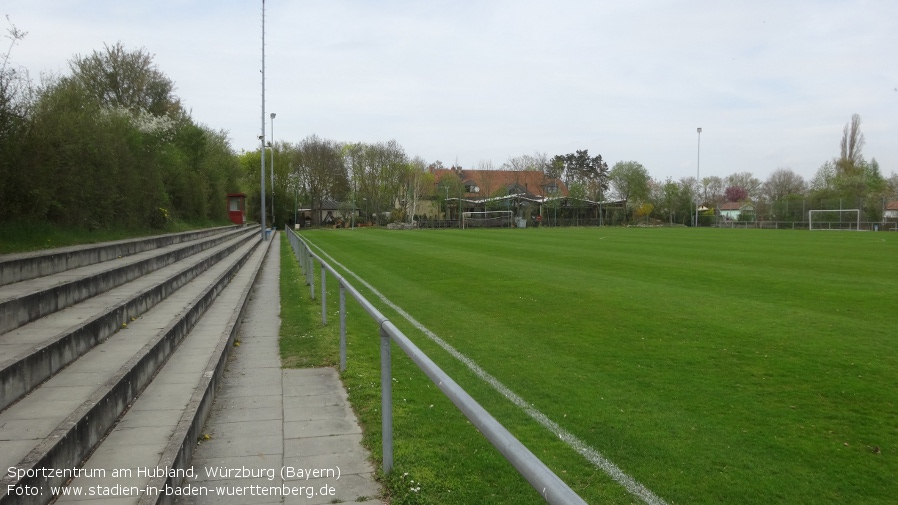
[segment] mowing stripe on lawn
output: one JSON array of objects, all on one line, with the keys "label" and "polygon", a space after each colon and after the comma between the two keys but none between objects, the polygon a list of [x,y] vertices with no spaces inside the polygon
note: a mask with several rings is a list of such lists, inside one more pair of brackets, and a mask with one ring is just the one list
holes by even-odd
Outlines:
[{"label": "mowing stripe on lawn", "polygon": [[360,282],[382,301],[403,317],[435,343],[461,362],[480,378],[508,399],[541,425],[557,436],[570,447],[626,489],[629,493],[650,505],[667,505],[665,501],[606,458],[597,450],[563,428],[536,409],[469,358],[457,350],[419,322],[397,305],[392,302],[366,281],[332,257],[320,247],[305,239],[310,244],[315,246],[333,264],[338,266]]}]

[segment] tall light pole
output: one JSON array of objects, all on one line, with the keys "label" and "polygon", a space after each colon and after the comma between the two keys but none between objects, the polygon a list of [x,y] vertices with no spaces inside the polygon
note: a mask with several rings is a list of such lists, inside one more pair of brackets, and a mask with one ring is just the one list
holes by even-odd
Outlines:
[{"label": "tall light pole", "polygon": [[293,225],[295,229],[297,223],[298,207],[298,186],[296,174],[292,171],[292,163],[290,163],[288,168],[288,172],[287,179],[289,181],[290,185],[294,192],[294,218]]},{"label": "tall light pole", "polygon": [[270,115],[271,123],[271,195],[272,203],[271,207],[272,213],[272,221],[273,227],[276,222],[274,198],[275,193],[274,178],[274,165],[275,149],[274,126],[274,119],[276,115],[273,111]]},{"label": "tall light pole", "polygon": [[702,131],[701,127],[697,127],[698,141],[697,164],[697,176],[696,180],[697,186],[696,205],[695,216],[695,226],[698,227],[699,223],[699,212],[698,210],[700,195],[698,191],[701,183],[700,182],[700,135]]},{"label": "tall light pole", "polygon": [[265,1],[262,0],[262,86],[261,115],[261,134],[259,137],[261,144],[261,169],[260,176],[261,198],[260,212],[261,222],[261,240],[265,242],[266,238],[265,197],[265,179],[264,175],[265,171],[265,102]]}]

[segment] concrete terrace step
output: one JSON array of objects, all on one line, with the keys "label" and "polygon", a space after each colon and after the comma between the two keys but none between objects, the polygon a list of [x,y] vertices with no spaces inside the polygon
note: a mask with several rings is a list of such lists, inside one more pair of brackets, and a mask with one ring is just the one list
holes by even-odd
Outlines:
[{"label": "concrete terrace step", "polygon": [[109,242],[58,248],[50,250],[0,256],[0,286],[45,276],[64,271],[170,245],[194,240],[236,229],[238,226],[226,226],[216,228]]},{"label": "concrete terrace step", "polygon": [[[53,273],[42,277],[0,286],[0,333],[4,333],[103,292],[131,281],[139,277],[221,243],[246,230],[235,229],[186,242],[179,242],[154,249]],[[10,269],[9,264],[3,269]]]},{"label": "concrete terrace step", "polygon": [[[84,469],[95,475],[94,470],[127,469],[132,473],[127,477],[113,477],[107,472],[105,477],[82,477],[74,479],[67,487],[75,489],[127,487],[140,489],[144,492],[129,499],[117,498],[108,503],[137,503],[143,497],[144,502],[155,503],[156,496],[141,496],[150,487],[177,486],[179,479],[169,479],[164,475],[153,477],[137,471],[146,468],[182,468],[189,462],[205,417],[211,406],[213,394],[226,360],[229,347],[233,345],[242,311],[234,309],[244,306],[269,244],[265,243],[253,256],[182,342],[178,350],[161,369],[158,375],[132,404],[120,421],[84,464]],[[98,502],[98,496],[61,496],[56,503]]]},{"label": "concrete terrace step", "polygon": [[[208,253],[170,269],[150,283],[116,293],[90,307],[71,307],[72,314],[82,308],[95,315],[82,317],[117,319],[122,305],[140,305],[141,294],[160,288],[167,297],[121,330],[108,337],[0,413],[0,468],[25,470],[43,468],[76,469],[90,452],[103,453],[96,445],[107,435],[121,416],[132,404],[139,393],[147,387],[149,391],[145,405],[153,405],[151,398],[170,406],[169,394],[154,395],[154,391],[187,376],[182,373],[160,373],[158,383],[150,382],[167,360],[175,368],[191,366],[200,368],[200,382],[207,381],[205,395],[211,394],[211,386],[216,375],[208,354],[204,363],[200,349],[219,349],[222,356],[226,355],[229,335],[221,329],[203,330],[207,325],[237,319],[268,242],[259,247],[257,232],[249,232],[250,238],[238,236],[226,244],[204,246]],[[0,503],[49,503],[49,486],[63,484],[69,478],[34,474],[21,478],[10,476],[4,471],[0,484]],[[58,323],[48,324],[47,336],[36,345],[44,348],[67,328],[83,326],[82,322]],[[17,496],[8,494],[8,485],[37,487],[43,493],[38,496]],[[188,382],[192,401],[198,390],[195,372]],[[202,412],[188,415],[189,408],[178,406],[173,409],[183,416],[202,416]],[[19,348],[16,358],[34,354]],[[186,271],[196,278],[185,284]],[[0,400],[8,404],[5,391],[0,391]],[[13,361],[3,352],[3,365]],[[176,352],[183,341],[186,345],[180,353]],[[119,425],[127,433],[130,425]],[[141,436],[131,442],[146,440]],[[168,282],[168,288],[157,287]]]},{"label": "concrete terrace step", "polygon": [[258,236],[258,232],[249,230],[227,241],[175,264],[167,266],[125,285],[118,287],[18,328],[0,336],[0,411],[15,401],[126,324],[145,312],[248,241]]}]

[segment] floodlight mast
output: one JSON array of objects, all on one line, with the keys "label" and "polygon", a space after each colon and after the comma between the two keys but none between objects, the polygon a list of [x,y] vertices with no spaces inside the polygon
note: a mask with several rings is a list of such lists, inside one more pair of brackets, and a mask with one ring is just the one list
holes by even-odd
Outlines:
[{"label": "floodlight mast", "polygon": [[274,199],[275,188],[274,173],[275,142],[274,133],[274,120],[277,114],[272,112],[270,115],[271,123],[271,140],[270,144],[271,148],[271,197],[272,222],[273,226],[276,226],[275,206]]},{"label": "floodlight mast", "polygon": [[702,131],[702,127],[698,127],[697,130],[698,137],[697,168],[696,187],[697,193],[696,197],[695,218],[695,227],[697,228],[699,224],[699,219],[698,217],[699,213],[698,209],[700,196],[699,192],[700,182],[700,135]]},{"label": "floodlight mast", "polygon": [[261,144],[261,164],[260,181],[261,195],[260,204],[261,230],[261,240],[266,241],[266,229],[265,202],[266,198],[265,191],[265,118],[265,22],[265,1],[262,0],[262,83],[261,106],[261,134],[259,137]]}]

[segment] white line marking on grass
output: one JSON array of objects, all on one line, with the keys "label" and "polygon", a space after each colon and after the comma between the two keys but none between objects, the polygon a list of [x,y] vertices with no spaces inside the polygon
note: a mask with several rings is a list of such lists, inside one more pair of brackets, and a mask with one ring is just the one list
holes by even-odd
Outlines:
[{"label": "white line marking on grass", "polygon": [[420,323],[400,307],[389,300],[370,284],[336,260],[316,245],[315,247],[334,264],[341,268],[360,282],[385,303],[447,352],[467,366],[470,370],[517,406],[526,412],[533,419],[556,435],[570,447],[579,453],[595,466],[603,471],[626,489],[630,493],[650,505],[668,505],[665,501],[626,473],[596,450],[563,428],[536,409],[474,362]]}]

